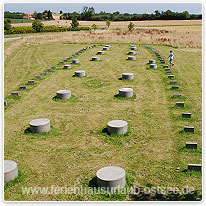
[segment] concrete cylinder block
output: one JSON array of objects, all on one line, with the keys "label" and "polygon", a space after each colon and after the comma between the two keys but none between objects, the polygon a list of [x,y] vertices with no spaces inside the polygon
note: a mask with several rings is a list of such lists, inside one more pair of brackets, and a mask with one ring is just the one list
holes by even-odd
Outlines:
[{"label": "concrete cylinder block", "polygon": [[179,107],[184,107],[184,102],[176,102],[176,106]]},{"label": "concrete cylinder block", "polygon": [[74,64],[79,64],[79,59],[73,59],[72,62]]},{"label": "concrete cylinder block", "polygon": [[128,129],[128,123],[126,121],[120,120],[111,120],[113,121],[109,121],[107,124],[107,130],[109,134],[114,134],[121,135],[127,133]]},{"label": "concrete cylinder block", "polygon": [[137,53],[133,50],[132,50],[127,53],[130,55],[135,55]]},{"label": "concrete cylinder block", "polygon": [[11,96],[19,96],[19,93],[17,92],[13,92],[12,91]]},{"label": "concrete cylinder block", "polygon": [[40,73],[43,75],[47,75],[47,72],[42,72],[44,73]]},{"label": "concrete cylinder block", "polygon": [[78,70],[80,71],[75,71],[75,76],[78,77],[84,77],[86,75],[84,70]]},{"label": "concrete cylinder block", "polygon": [[50,69],[47,69],[47,72],[52,72],[52,69],[48,68]]},{"label": "concrete cylinder block", "polygon": [[155,64],[157,62],[155,60],[151,59],[149,60],[149,64]]},{"label": "concrete cylinder block", "polygon": [[165,71],[170,71],[170,68],[165,68]]},{"label": "concrete cylinder block", "polygon": [[191,113],[182,113],[182,117],[187,118],[191,118]]},{"label": "concrete cylinder block", "polygon": [[166,74],[172,73],[171,70],[167,70],[169,71],[166,71]]},{"label": "concrete cylinder block", "polygon": [[111,48],[111,45],[105,45],[105,47],[107,47]]},{"label": "concrete cylinder block", "polygon": [[136,57],[134,56],[128,56],[128,59],[126,60],[136,60]]},{"label": "concrete cylinder block", "polygon": [[188,164],[188,170],[197,171],[201,171],[201,164]]},{"label": "concrete cylinder block", "polygon": [[4,102],[4,106],[7,106],[7,102],[5,100]]},{"label": "concrete cylinder block", "polygon": [[184,126],[184,131],[187,132],[194,133],[194,127]]},{"label": "concrete cylinder block", "polygon": [[34,84],[36,82],[33,80],[28,80],[28,84]]},{"label": "concrete cylinder block", "polygon": [[64,69],[71,69],[71,64],[66,64],[68,65],[64,65]]},{"label": "concrete cylinder block", "polygon": [[97,54],[99,55],[103,55],[104,53],[104,51],[98,51]]},{"label": "concrete cylinder block", "polygon": [[50,121],[49,119],[41,118],[40,119],[36,119],[32,120],[29,124],[30,124],[30,130],[32,133],[36,133],[49,132],[50,128]]},{"label": "concrete cylinder block", "polygon": [[71,91],[69,90],[59,90],[55,93],[57,94],[57,98],[60,99],[69,99],[71,96]]},{"label": "concrete cylinder block", "polygon": [[126,175],[125,170],[119,167],[113,166],[109,166],[107,167],[101,168],[101,169],[97,171],[96,175],[97,185],[100,188],[104,188],[107,190],[114,191],[112,190],[120,189],[125,186],[126,182]]},{"label": "concrete cylinder block", "polygon": [[121,97],[128,98],[133,96],[133,89],[131,88],[123,88],[119,89],[119,96]]},{"label": "concrete cylinder block", "polygon": [[186,142],[186,148],[191,149],[197,149],[197,143],[195,142]]},{"label": "concrete cylinder block", "polygon": [[156,69],[157,68],[157,64],[150,64],[150,68]]},{"label": "concrete cylinder block", "polygon": [[95,61],[100,61],[100,57],[92,57],[92,59],[90,60]]},{"label": "concrete cylinder block", "polygon": [[59,64],[63,64],[64,62],[65,61],[60,61]]},{"label": "concrete cylinder block", "polygon": [[107,47],[103,47],[103,50],[109,50],[111,48]]},{"label": "concrete cylinder block", "polygon": [[163,65],[163,68],[168,68],[168,65]]},{"label": "concrete cylinder block", "polygon": [[181,94],[174,94],[173,96],[174,98],[178,98],[181,97]]},{"label": "concrete cylinder block", "polygon": [[56,66],[52,66],[51,69],[56,69]]},{"label": "concrete cylinder block", "polygon": [[130,80],[134,79],[134,77],[133,73],[123,73],[122,75],[122,79],[126,80]]},{"label": "concrete cylinder block", "polygon": [[20,86],[19,89],[24,90],[28,89],[27,88],[26,86]]},{"label": "concrete cylinder block", "polygon": [[4,183],[8,182],[15,179],[18,175],[18,170],[17,163],[15,161],[9,160],[4,160]]}]

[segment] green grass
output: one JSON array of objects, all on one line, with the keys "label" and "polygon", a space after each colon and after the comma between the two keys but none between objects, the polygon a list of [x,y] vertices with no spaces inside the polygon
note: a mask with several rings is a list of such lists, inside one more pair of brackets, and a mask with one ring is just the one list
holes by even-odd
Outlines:
[{"label": "green grass", "polygon": [[[172,98],[173,93],[180,93],[170,89],[169,81],[160,62],[156,70],[147,69],[147,63],[149,59],[156,59],[154,55],[143,46],[138,46],[137,61],[126,61],[129,44],[111,44],[113,52],[105,51],[108,55],[102,55],[100,62],[93,63],[89,60],[103,47],[98,44],[95,48],[86,51],[79,55],[80,65],[72,65],[72,69],[66,70],[59,67],[39,81],[35,81],[35,85],[28,85],[29,90],[20,92],[21,98],[17,99],[10,98],[10,93],[17,90],[21,85],[52,66],[56,66],[61,61],[87,45],[83,44],[73,44],[68,42],[50,43],[39,44],[37,39],[36,44],[25,43],[17,48],[6,58],[4,72],[5,100],[9,103],[4,112],[4,151],[5,159],[15,160],[25,177],[7,187],[5,191],[5,200],[16,201],[40,201],[44,200],[57,201],[78,201],[89,200],[93,201],[142,200],[186,200],[201,196],[202,182],[201,178],[202,172],[187,172],[187,164],[194,163],[201,164],[202,137],[201,133],[202,123],[202,100],[201,96],[202,78],[201,52],[185,51],[174,47],[175,61],[175,67],[173,73],[181,89],[182,98]],[[37,186],[44,187],[54,185],[62,187],[66,185],[79,187],[84,186],[88,187],[95,179],[96,170],[109,165],[121,166],[127,172],[127,186],[144,187],[148,185],[166,187],[176,187],[181,188],[187,185],[194,188],[196,192],[192,197],[178,195],[173,197],[163,196],[138,196],[114,194],[100,195],[69,195],[65,194],[51,195],[22,195],[21,187],[33,187]],[[109,135],[103,131],[107,122],[115,119],[121,119],[127,121],[130,129],[126,135]],[[51,132],[44,134],[34,134],[28,133],[29,122],[37,118],[48,118],[51,122]],[[135,93],[134,98],[128,100],[115,97],[121,87],[132,87]],[[53,99],[59,89],[67,89],[72,91],[72,97],[68,100]],[[150,46],[156,49],[166,61],[170,47],[159,45]],[[125,72],[130,72],[134,74],[134,81],[120,81],[119,77]],[[194,141],[198,143],[198,150],[186,150],[185,141]],[[87,75],[85,78],[73,78],[74,70],[85,70]],[[183,132],[184,126],[195,126],[195,134]],[[183,111],[192,113],[192,118],[188,119],[180,117]],[[176,108],[174,102],[185,101],[185,108]]]},{"label": "green grass", "polygon": [[27,19],[10,19],[12,24],[21,23],[31,23],[35,20]]}]

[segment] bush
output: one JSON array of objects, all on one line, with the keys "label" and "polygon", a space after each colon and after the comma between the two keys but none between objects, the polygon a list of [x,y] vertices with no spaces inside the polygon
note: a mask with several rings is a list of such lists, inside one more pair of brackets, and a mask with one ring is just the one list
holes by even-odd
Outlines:
[{"label": "bush", "polygon": [[11,30],[7,31],[9,30],[5,30],[4,32],[5,36],[7,34],[22,34],[31,33],[35,33],[36,31],[31,27],[21,26],[23,27],[12,27]]},{"label": "bush", "polygon": [[79,26],[79,22],[78,22],[76,17],[72,18],[71,28],[72,27],[73,28],[77,28]]},{"label": "bush", "polygon": [[[69,27],[65,27],[49,26],[44,26],[42,30],[42,32],[57,32],[74,31],[91,31],[91,28],[89,27],[79,27],[75,28]],[[5,36],[7,34],[21,34],[32,33],[36,33],[36,29],[35,31],[32,27],[27,26],[29,27],[23,26],[25,27],[21,26],[23,27],[12,27],[11,30],[5,30],[4,32]]]},{"label": "bush", "polygon": [[39,22],[41,21],[35,20],[32,24],[32,28],[37,32],[42,32],[43,28],[43,23]]},{"label": "bush", "polygon": [[10,19],[5,19],[4,22],[4,30],[8,30],[8,31],[12,29],[10,28],[12,28]]}]

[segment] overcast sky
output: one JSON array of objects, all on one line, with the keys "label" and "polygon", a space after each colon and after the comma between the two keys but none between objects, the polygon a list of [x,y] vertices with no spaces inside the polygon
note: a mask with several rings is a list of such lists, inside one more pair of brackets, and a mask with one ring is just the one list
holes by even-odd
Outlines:
[{"label": "overcast sky", "polygon": [[4,7],[5,11],[16,12],[32,13],[35,11],[39,12],[43,12],[45,10],[50,10],[54,13],[59,13],[60,9],[64,12],[81,12],[84,5],[89,7],[93,6],[95,8],[95,12],[105,11],[106,12],[113,12],[118,11],[121,13],[152,13],[156,10],[164,11],[169,10],[176,12],[180,12],[187,11],[191,14],[201,14],[202,12],[202,7],[201,3],[6,3]]}]

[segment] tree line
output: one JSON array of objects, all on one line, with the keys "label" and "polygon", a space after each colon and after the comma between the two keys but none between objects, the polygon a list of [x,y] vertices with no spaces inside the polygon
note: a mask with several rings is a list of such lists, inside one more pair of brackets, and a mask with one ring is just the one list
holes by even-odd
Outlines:
[{"label": "tree line", "polygon": [[74,16],[79,20],[100,21],[110,20],[111,21],[135,21],[140,20],[138,21],[145,20],[181,20],[198,19],[202,19],[202,15],[200,14],[189,14],[188,11],[180,12],[174,12],[170,10],[164,11],[155,10],[154,13],[150,14],[145,13],[143,14],[137,14],[135,13],[131,14],[127,13],[123,13],[123,14],[119,12],[110,13],[102,11],[98,13],[95,13],[95,9],[92,7],[88,7],[84,6],[81,13],[75,12],[69,13],[63,13],[62,15],[62,11],[60,11],[61,17],[60,15],[60,19],[67,20],[71,20]]},{"label": "tree line", "polygon": [[[51,11],[49,10],[45,10],[45,11],[37,13],[35,10],[34,13],[32,15],[34,19],[43,20],[52,20],[54,19]],[[23,19],[23,18],[25,14],[26,13],[14,12],[5,11],[4,14],[4,18],[7,19]]]}]

